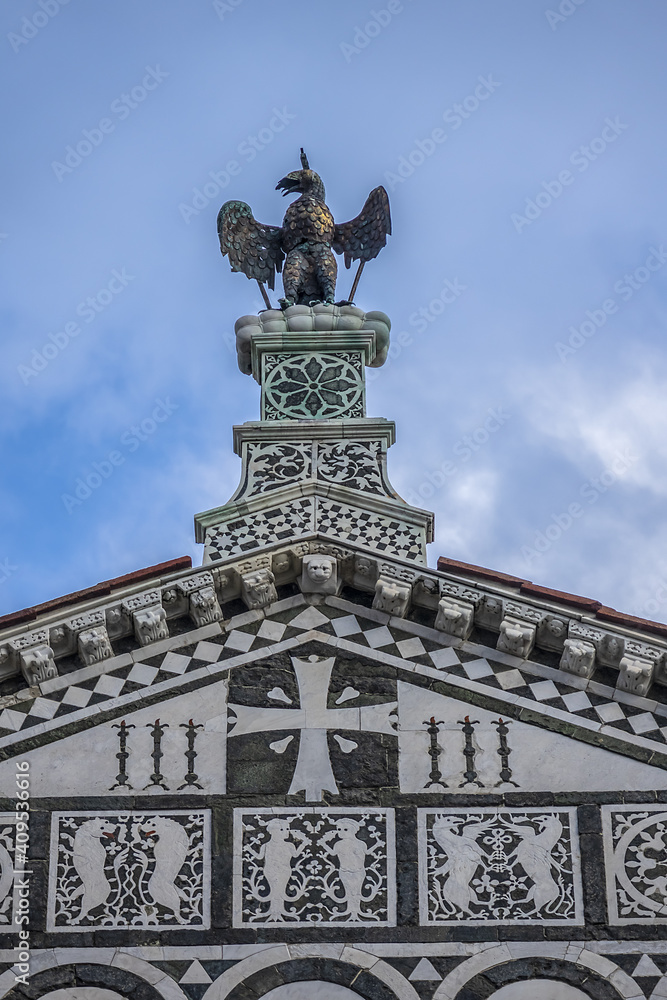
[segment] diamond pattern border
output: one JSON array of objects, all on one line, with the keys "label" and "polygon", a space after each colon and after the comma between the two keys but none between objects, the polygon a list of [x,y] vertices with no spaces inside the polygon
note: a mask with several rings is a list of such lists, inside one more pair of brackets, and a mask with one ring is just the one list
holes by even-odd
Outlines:
[{"label": "diamond pattern border", "polygon": [[611,688],[606,695],[597,684],[594,690],[571,686],[566,679],[544,679],[544,669],[527,661],[517,666],[495,660],[492,649],[485,658],[444,644],[438,632],[405,622],[405,628],[395,625],[396,619],[387,624],[378,624],[377,617],[366,617],[361,606],[351,611],[325,604],[316,607],[299,604],[294,607],[248,622],[246,613],[222,635],[183,646],[72,684],[44,696],[15,705],[0,712],[0,745],[16,742],[17,735],[39,724],[66,721],[68,715],[180,677],[243,654],[257,651],[300,636],[312,630],[344,640],[363,654],[364,649],[390,655],[400,661],[440,671],[446,676],[458,677],[493,691],[510,693],[533,703],[537,711],[546,706],[569,715],[573,721],[584,719],[603,725],[632,740],[640,737],[657,745],[657,750],[667,746],[667,717],[615,699]]}]

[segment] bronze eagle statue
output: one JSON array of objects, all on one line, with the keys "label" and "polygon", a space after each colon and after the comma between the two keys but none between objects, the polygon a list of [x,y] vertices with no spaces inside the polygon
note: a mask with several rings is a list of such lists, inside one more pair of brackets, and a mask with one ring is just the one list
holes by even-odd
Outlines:
[{"label": "bronze eagle statue", "polygon": [[306,155],[301,148],[302,169],[286,174],[275,187],[285,195],[297,193],[301,196],[289,205],[281,227],[263,224],[255,220],[249,205],[241,201],[227,201],[219,211],[217,222],[221,253],[229,256],[232,271],[242,271],[248,278],[257,280],[268,306],[268,300],[262,282],[274,289],[275,273],[283,271],[284,296],[279,302],[283,309],[295,304],[334,303],[337,263],[333,251],[344,255],[346,267],[354,260],[360,260],[360,265],[350,298],[352,298],[365,262],[374,258],[386,244],[386,236],[392,233],[388,194],[383,186],[376,187],[369,195],[360,214],[349,222],[337,225],[325,201],[325,188],[319,175],[310,169]]}]

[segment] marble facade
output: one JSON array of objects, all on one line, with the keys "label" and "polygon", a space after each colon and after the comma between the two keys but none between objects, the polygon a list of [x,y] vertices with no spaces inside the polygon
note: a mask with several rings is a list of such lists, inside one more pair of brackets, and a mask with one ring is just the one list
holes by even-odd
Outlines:
[{"label": "marble facade", "polygon": [[425,563],[433,515],[403,503],[387,479],[387,452],[394,439],[393,423],[365,415],[364,367],[382,364],[388,347],[388,317],[350,307],[293,307],[280,314],[245,317],[237,324],[239,366],[261,384],[261,419],[234,429],[234,446],[241,459],[240,485],[229,503],[196,516],[197,537],[205,545],[204,566],[159,568],[0,627],[0,998],[11,1000],[352,1000],[578,1000],[657,1000],[667,993],[667,632],[596,611],[591,602],[529,588],[521,581]]}]

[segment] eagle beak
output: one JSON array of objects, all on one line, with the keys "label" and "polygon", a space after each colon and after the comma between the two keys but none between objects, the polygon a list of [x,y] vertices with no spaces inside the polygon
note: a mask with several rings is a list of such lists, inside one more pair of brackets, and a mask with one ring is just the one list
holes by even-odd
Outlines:
[{"label": "eagle beak", "polygon": [[291,175],[287,175],[281,179],[276,186],[276,190],[283,190],[283,197],[299,189],[300,183],[299,179]]}]

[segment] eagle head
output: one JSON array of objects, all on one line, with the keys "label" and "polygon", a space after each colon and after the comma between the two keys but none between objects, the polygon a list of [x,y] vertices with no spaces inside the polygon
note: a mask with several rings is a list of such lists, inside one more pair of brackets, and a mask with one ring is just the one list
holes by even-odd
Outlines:
[{"label": "eagle head", "polygon": [[324,202],[325,198],[325,191],[323,183],[319,175],[310,169],[307,158],[302,148],[301,157],[302,169],[291,172],[281,179],[276,186],[276,190],[283,190],[283,196],[288,194],[297,193],[308,195]]}]

